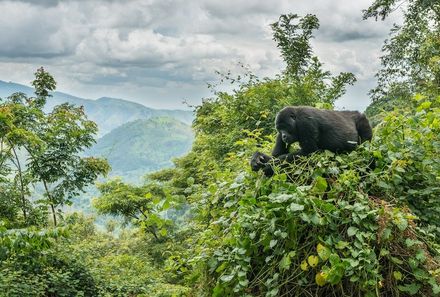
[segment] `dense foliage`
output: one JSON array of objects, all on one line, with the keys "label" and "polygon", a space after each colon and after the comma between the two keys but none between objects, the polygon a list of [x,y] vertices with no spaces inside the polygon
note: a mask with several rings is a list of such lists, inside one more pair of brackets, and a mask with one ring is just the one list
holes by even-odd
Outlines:
[{"label": "dense foliage", "polygon": [[414,0],[408,1],[386,0],[376,0],[369,8],[364,11],[364,18],[378,17],[385,19],[394,11],[402,6],[405,7],[403,14],[404,21],[402,25],[394,25],[390,34],[390,38],[386,40],[382,49],[383,53],[381,59],[382,69],[377,73],[378,85],[371,92],[374,104],[390,102],[390,107],[397,104],[403,104],[416,92],[420,92],[436,94],[440,81],[439,55],[440,51],[440,2],[433,0]]}]

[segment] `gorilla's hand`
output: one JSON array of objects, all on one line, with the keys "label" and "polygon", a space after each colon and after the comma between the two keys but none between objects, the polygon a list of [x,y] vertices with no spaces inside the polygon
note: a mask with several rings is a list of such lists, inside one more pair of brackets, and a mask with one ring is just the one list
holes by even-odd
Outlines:
[{"label": "gorilla's hand", "polygon": [[262,168],[265,168],[268,162],[269,163],[272,159],[273,158],[260,152],[255,152],[252,157],[250,163],[251,167],[253,171],[257,171]]}]

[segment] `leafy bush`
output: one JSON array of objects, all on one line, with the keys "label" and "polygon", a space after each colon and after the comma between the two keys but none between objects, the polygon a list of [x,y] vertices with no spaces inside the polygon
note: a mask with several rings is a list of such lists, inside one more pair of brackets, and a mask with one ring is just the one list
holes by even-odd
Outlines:
[{"label": "leafy bush", "polygon": [[[301,296],[308,294],[346,296],[364,294],[368,296],[400,294],[418,294],[431,295],[440,293],[437,225],[440,191],[438,183],[440,169],[439,158],[440,98],[428,98],[418,95],[406,110],[396,110],[383,116],[384,120],[375,130],[373,143],[366,143],[350,154],[338,155],[328,152],[301,158],[269,179],[248,171],[244,158],[255,144],[255,135],[238,143],[247,154],[240,151],[226,160],[230,168],[236,165],[237,171],[226,174],[216,173],[217,180],[196,196],[202,197],[199,208],[203,208],[210,218],[208,228],[200,236],[199,258],[193,258],[194,262],[207,263],[204,289],[216,296],[232,295]],[[269,147],[269,141],[262,147]]]},{"label": "leafy bush", "polygon": [[[301,67],[293,65],[280,79],[259,81],[253,77],[232,93],[214,92],[215,97],[207,100],[198,108],[195,123],[196,137],[192,153],[176,161],[176,168],[155,174],[151,178],[161,182],[177,195],[184,195],[191,206],[191,226],[195,232],[184,240],[193,248],[187,251],[178,251],[169,259],[170,267],[176,270],[197,293],[218,296],[351,296],[355,295],[380,296],[436,295],[440,293],[440,270],[438,220],[440,189],[438,185],[440,176],[439,151],[440,98],[430,92],[425,95],[408,96],[409,100],[400,104],[378,104],[370,111],[375,117],[374,139],[349,154],[318,153],[298,159],[285,169],[278,168],[272,179],[250,171],[248,160],[255,150],[266,152],[271,149],[274,137],[273,118],[278,110],[285,105],[311,105],[330,109],[334,100],[320,93],[320,71],[312,71],[314,59],[308,53]],[[316,74],[313,84],[304,83],[307,75]],[[304,35],[289,33],[285,40]],[[291,16],[283,21],[296,20]]]},{"label": "leafy bush", "polygon": [[66,231],[63,229],[36,230],[24,229],[19,230],[9,229],[0,226],[0,290],[7,296],[96,296],[97,292],[97,288],[89,270],[85,267],[76,259],[70,255],[56,248],[56,241],[66,236]]}]

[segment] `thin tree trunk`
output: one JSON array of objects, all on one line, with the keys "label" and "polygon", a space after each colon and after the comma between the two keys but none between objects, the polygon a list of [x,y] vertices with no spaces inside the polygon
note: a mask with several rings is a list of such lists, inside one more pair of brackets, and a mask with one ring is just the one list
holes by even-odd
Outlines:
[{"label": "thin tree trunk", "polygon": [[55,207],[53,203],[52,198],[50,194],[49,189],[48,189],[46,181],[43,180],[43,182],[49,202],[50,202],[50,206],[52,211],[53,220],[54,224],[54,226],[57,226],[57,220],[56,216]]},{"label": "thin tree trunk", "polygon": [[[157,241],[159,241],[159,236],[158,238],[157,234],[155,230],[155,227],[151,226],[149,228],[149,232],[154,236]],[[143,208],[139,208],[139,210],[146,220],[147,218],[148,220],[148,217],[142,209]]]},{"label": "thin tree trunk", "polygon": [[22,208],[24,219],[26,222],[27,220],[26,205],[26,201],[24,193],[24,185],[23,181],[21,165],[17,154],[15,148],[10,144],[12,148],[13,153],[17,163],[16,165],[17,165],[20,183],[20,189],[22,204]]},{"label": "thin tree trunk", "polygon": [[150,229],[150,233],[154,236],[157,241],[159,241],[159,239],[154,229],[155,228],[151,226],[149,229]]},{"label": "thin tree trunk", "polygon": [[51,205],[52,214],[53,218],[54,226],[57,226],[57,222],[55,209],[53,204],[51,202],[50,207]]}]

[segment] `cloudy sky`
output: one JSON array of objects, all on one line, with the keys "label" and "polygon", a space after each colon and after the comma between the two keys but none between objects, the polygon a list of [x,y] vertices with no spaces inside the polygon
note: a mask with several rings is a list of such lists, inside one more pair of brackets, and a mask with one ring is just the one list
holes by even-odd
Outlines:
[{"label": "cloudy sky", "polygon": [[318,16],[321,26],[313,42],[315,52],[325,64],[325,68],[334,72],[349,71],[355,74],[358,81],[337,104],[339,108],[364,109],[369,102],[367,91],[375,85],[374,75],[379,66],[380,49],[393,22],[398,22],[399,12],[384,22],[371,20],[363,21],[361,11],[369,6],[371,0],[348,1],[344,0],[209,0],[75,0],[34,0],[8,1],[0,0],[0,80],[29,84],[37,67],[44,66],[58,81],[58,90],[89,99],[94,99],[104,96],[128,99],[156,108],[184,108],[183,99],[192,104],[200,103],[202,97],[210,95],[205,83],[217,80],[215,71],[239,73],[238,62],[249,66],[252,71],[259,76],[273,77],[285,67],[272,40],[269,24],[275,22],[280,14],[295,13],[302,15],[312,13]]}]

